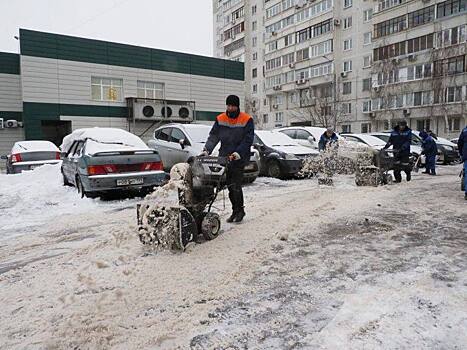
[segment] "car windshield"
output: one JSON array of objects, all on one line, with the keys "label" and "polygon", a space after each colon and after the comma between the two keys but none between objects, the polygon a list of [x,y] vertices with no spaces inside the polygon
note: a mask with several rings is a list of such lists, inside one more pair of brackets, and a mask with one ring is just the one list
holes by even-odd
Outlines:
[{"label": "car windshield", "polygon": [[278,132],[266,131],[258,131],[257,134],[258,138],[263,142],[263,144],[269,147],[286,146],[297,146],[298,144],[292,139],[286,135],[282,133]]},{"label": "car windshield", "polygon": [[199,126],[201,127],[191,128],[187,128],[186,130],[189,135],[193,141],[193,142],[198,143],[204,143],[206,142],[209,135],[211,129],[209,126],[203,127]]},{"label": "car windshield", "polygon": [[378,138],[387,143],[389,139],[389,135],[372,135],[377,138]]},{"label": "car windshield", "polygon": [[362,141],[371,146],[384,146],[386,143],[382,140],[379,138],[367,135],[363,135],[360,137],[362,140]]}]

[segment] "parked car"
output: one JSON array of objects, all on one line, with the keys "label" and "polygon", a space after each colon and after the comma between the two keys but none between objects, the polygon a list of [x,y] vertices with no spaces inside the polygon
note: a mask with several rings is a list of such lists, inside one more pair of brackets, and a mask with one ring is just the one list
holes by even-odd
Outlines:
[{"label": "parked car", "polygon": [[72,134],[65,137],[61,146],[62,167],[61,168],[64,185],[74,185],[82,196],[96,197],[102,193],[125,190],[138,190],[143,192],[150,191],[155,186],[163,184],[167,178],[158,152],[151,149],[137,136],[121,129],[111,128],[87,128],[75,130]]},{"label": "parked car", "polygon": [[24,170],[32,170],[45,164],[56,164],[60,162],[60,150],[52,142],[46,141],[18,141],[13,146],[9,155],[0,157],[6,161],[6,168],[7,174],[11,174],[20,173]]},{"label": "parked car", "polygon": [[[460,161],[460,155],[458,151],[458,145],[444,138],[440,137],[435,137],[435,141],[437,145],[439,156],[439,161],[446,165],[446,164],[455,163]],[[413,134],[421,141],[419,134],[419,131],[413,131]]]},{"label": "parked car", "polygon": [[280,131],[273,131],[255,130],[254,147],[259,151],[260,157],[260,174],[277,178],[282,178],[294,176],[298,174],[303,166],[303,162],[306,158],[316,156],[319,152],[308,147],[301,146],[299,143]]},{"label": "parked car", "polygon": [[[211,127],[207,125],[195,124],[184,124],[175,123],[162,126],[155,130],[153,139],[148,142],[149,147],[158,151],[162,159],[165,169],[169,171],[174,164],[185,162],[191,157],[199,155],[203,151],[206,140],[207,141]],[[252,147],[252,154],[249,163],[245,166],[244,181],[252,184],[259,174],[259,153]],[[220,146],[219,144],[214,150],[213,154],[217,154]]]},{"label": "parked car", "polygon": [[321,136],[326,130],[326,128],[316,127],[311,127],[293,126],[295,127],[290,127],[280,128],[276,130],[285,134],[295,140],[301,145],[306,147],[310,147],[314,149],[318,149],[318,143]]}]

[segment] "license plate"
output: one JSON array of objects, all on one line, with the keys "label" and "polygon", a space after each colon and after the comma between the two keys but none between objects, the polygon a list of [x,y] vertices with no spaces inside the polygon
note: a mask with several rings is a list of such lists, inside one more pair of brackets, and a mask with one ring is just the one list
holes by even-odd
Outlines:
[{"label": "license plate", "polygon": [[143,178],[134,178],[130,179],[120,179],[116,181],[117,186],[123,186],[134,185],[143,184]]}]

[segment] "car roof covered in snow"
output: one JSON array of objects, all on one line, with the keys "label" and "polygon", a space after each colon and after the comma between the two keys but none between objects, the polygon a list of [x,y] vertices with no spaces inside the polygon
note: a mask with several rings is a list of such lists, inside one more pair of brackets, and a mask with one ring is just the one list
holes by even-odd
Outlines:
[{"label": "car roof covered in snow", "polygon": [[49,141],[38,140],[36,141],[20,141],[16,142],[11,150],[12,154],[28,152],[59,152],[58,146]]},{"label": "car roof covered in snow", "polygon": [[127,131],[116,128],[104,128],[97,127],[93,128],[89,128],[77,129],[65,137],[60,147],[62,151],[68,151],[73,142],[78,140],[79,141],[92,140],[87,147],[86,151],[91,154],[95,153],[95,151],[110,151],[130,149],[146,150],[150,148],[137,136]]}]

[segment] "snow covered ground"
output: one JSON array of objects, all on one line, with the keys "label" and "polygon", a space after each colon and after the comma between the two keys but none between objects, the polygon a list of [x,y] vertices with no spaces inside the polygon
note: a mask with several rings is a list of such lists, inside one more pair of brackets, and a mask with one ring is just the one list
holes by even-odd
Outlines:
[{"label": "snow covered ground", "polygon": [[[223,223],[223,233],[216,240],[193,246],[185,253],[154,251],[142,246],[137,239],[134,207],[138,200],[103,201],[78,198],[74,189],[61,186],[60,173],[52,167],[40,168],[30,173],[12,176],[0,175],[0,309],[0,349],[386,349],[463,349],[467,343],[467,205],[459,189],[459,166],[440,167],[438,178],[416,174],[412,182],[376,188],[355,187],[352,176],[336,177],[335,187],[319,187],[314,179],[287,181],[262,178],[246,189],[247,217],[241,225]],[[223,210],[222,195],[216,205],[225,220],[230,209]]]}]

